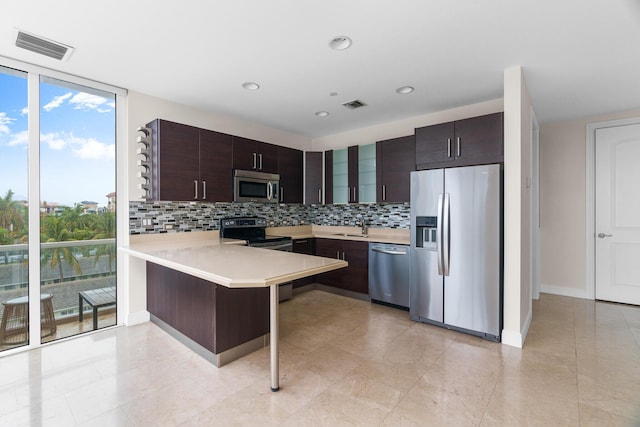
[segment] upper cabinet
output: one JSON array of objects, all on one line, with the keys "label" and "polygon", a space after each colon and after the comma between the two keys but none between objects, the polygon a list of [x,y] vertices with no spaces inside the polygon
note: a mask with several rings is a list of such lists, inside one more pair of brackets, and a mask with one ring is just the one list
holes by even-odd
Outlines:
[{"label": "upper cabinet", "polygon": [[376,201],[376,152],[375,144],[352,146],[344,149],[325,151],[325,203],[329,204],[356,203],[367,203]]},{"label": "upper cabinet", "polygon": [[376,194],[378,202],[410,202],[410,172],[415,170],[416,160],[416,155],[415,138],[413,134],[408,136],[376,142],[376,175],[377,179]]},{"label": "upper cabinet", "polygon": [[322,180],[323,152],[305,152],[305,204],[322,204]]},{"label": "upper cabinet", "polygon": [[303,203],[303,179],[304,175],[303,164],[303,152],[299,150],[285,147],[277,146],[278,172],[280,179],[280,203]]},{"label": "upper cabinet", "polygon": [[376,158],[376,144],[370,144],[366,145],[358,146],[358,197],[357,201],[360,203],[372,203],[376,202],[376,171],[377,167]]},{"label": "upper cabinet", "polygon": [[260,171],[270,173],[277,173],[278,169],[278,146],[245,138],[233,136],[233,169],[250,170]]},{"label": "upper cabinet", "polygon": [[464,166],[504,162],[503,149],[503,113],[495,113],[487,115],[465,119],[453,122],[417,128],[415,132],[415,153],[416,169],[431,169],[435,168]]},{"label": "upper cabinet", "polygon": [[154,200],[181,201],[231,201],[232,197],[231,164],[232,136],[164,120],[157,119],[146,125],[152,130],[152,176],[151,195]]}]

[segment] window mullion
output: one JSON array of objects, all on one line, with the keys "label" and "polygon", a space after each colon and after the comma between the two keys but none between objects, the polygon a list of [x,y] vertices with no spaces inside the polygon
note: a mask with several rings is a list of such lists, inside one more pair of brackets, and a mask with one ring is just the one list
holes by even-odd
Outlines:
[{"label": "window mullion", "polygon": [[28,133],[29,137],[28,150],[28,221],[28,225],[29,283],[29,316],[32,320],[29,324],[29,347],[39,346],[41,342],[41,325],[40,284],[40,172],[40,111],[39,107],[40,75],[35,73],[28,73]]}]

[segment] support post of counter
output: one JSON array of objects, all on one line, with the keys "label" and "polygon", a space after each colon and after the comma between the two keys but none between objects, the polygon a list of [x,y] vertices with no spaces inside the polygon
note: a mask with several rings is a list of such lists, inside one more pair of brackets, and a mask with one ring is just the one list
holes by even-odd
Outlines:
[{"label": "support post of counter", "polygon": [[279,285],[270,286],[270,348],[271,370],[271,391],[276,393],[279,389],[279,356],[278,343],[279,337],[278,322],[279,312],[278,314],[279,306]]}]

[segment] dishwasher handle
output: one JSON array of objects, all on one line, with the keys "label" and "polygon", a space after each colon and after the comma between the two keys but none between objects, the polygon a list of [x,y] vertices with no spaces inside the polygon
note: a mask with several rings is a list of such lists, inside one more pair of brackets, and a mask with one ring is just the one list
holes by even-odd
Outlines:
[{"label": "dishwasher handle", "polygon": [[395,251],[377,248],[373,247],[375,248],[370,249],[375,252],[391,255],[407,255],[407,251]]}]

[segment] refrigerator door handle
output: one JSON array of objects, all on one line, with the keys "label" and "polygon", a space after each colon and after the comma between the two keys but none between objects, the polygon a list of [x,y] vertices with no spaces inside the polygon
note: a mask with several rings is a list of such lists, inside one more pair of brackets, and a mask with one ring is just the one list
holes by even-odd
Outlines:
[{"label": "refrigerator door handle", "polygon": [[444,196],[443,219],[442,234],[443,258],[444,275],[449,277],[450,267],[450,194],[446,193]]},{"label": "refrigerator door handle", "polygon": [[436,244],[437,252],[437,256],[438,274],[443,276],[443,241],[442,237],[443,223],[443,214],[444,194],[440,194],[438,197],[437,220],[437,240]]}]

